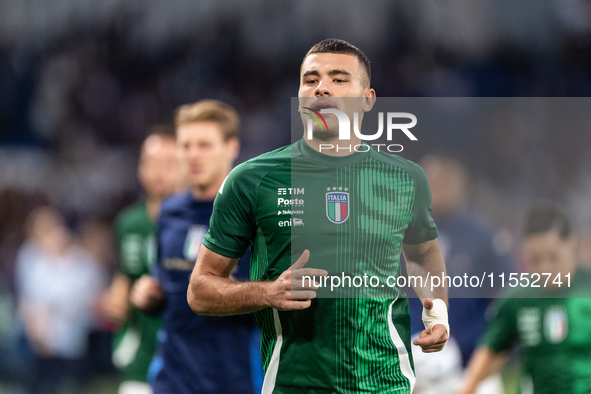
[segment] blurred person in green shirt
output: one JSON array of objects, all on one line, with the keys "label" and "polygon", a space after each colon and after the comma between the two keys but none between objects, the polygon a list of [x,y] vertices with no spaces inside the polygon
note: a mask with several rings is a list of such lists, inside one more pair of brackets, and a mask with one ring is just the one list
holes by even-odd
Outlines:
[{"label": "blurred person in green shirt", "polygon": [[524,370],[531,378],[534,393],[589,394],[591,390],[591,272],[577,265],[576,240],[571,231],[567,217],[554,205],[544,204],[535,207],[526,215],[524,229],[524,253],[529,269],[530,284],[526,288],[519,285],[505,293],[505,298],[497,300],[492,317],[478,347],[470,361],[461,394],[473,393],[483,379],[501,368],[514,344],[520,346]]},{"label": "blurred person in green shirt", "polygon": [[150,134],[143,143],[138,168],[138,177],[146,196],[122,211],[116,219],[115,230],[119,256],[120,266],[107,293],[103,297],[102,306],[103,312],[110,320],[119,325],[120,329],[114,339],[113,362],[120,372],[121,382],[118,394],[150,394],[152,390],[146,381],[148,369],[155,350],[156,335],[161,323],[160,314],[147,314],[129,305],[129,293],[132,285],[141,275],[149,273],[156,260],[155,223],[159,213],[161,200],[179,189],[181,177],[178,166],[175,139],[173,135],[160,132]]}]

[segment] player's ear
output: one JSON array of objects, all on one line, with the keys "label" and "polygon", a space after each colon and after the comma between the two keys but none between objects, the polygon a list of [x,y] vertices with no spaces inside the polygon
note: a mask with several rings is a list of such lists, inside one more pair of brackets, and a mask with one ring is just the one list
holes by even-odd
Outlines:
[{"label": "player's ear", "polygon": [[366,88],[364,93],[365,101],[363,107],[363,111],[366,112],[370,112],[373,107],[376,101],[376,95],[375,90],[370,88]]}]

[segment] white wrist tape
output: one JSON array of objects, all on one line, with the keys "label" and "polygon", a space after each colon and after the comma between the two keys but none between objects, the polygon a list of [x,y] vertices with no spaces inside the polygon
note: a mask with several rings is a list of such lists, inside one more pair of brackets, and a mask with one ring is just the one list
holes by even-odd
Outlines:
[{"label": "white wrist tape", "polygon": [[450,330],[448,319],[448,311],[447,306],[443,300],[439,299],[432,299],[433,306],[430,310],[423,308],[422,315],[422,319],[426,329],[433,328],[436,324],[441,324],[445,326],[449,336]]}]

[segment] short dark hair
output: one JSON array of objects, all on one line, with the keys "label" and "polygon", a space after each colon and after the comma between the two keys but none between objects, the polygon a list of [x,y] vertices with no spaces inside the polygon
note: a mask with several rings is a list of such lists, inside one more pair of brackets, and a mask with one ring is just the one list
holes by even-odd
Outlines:
[{"label": "short dark hair", "polygon": [[556,205],[552,203],[539,203],[531,209],[528,212],[525,218],[523,232],[525,237],[535,234],[545,233],[551,231],[556,231],[560,237],[564,239],[569,237],[571,233],[571,229],[569,221],[567,217],[561,209]]},{"label": "short dark hair", "polygon": [[369,59],[363,52],[353,45],[343,40],[331,38],[332,39],[326,39],[312,46],[303,59],[302,64],[309,55],[317,53],[327,53],[344,54],[356,56],[366,73],[367,77],[367,84],[369,87],[371,80],[371,67]]}]

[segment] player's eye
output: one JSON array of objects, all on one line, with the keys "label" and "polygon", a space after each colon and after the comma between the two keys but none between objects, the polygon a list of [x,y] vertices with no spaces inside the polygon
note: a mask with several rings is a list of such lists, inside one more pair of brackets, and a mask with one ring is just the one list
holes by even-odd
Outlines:
[{"label": "player's eye", "polygon": [[343,79],[342,79],[335,79],[334,82],[337,83],[343,83],[347,81]]},{"label": "player's eye", "polygon": [[314,79],[310,79],[305,82],[307,84],[315,84],[316,82],[316,80]]}]

